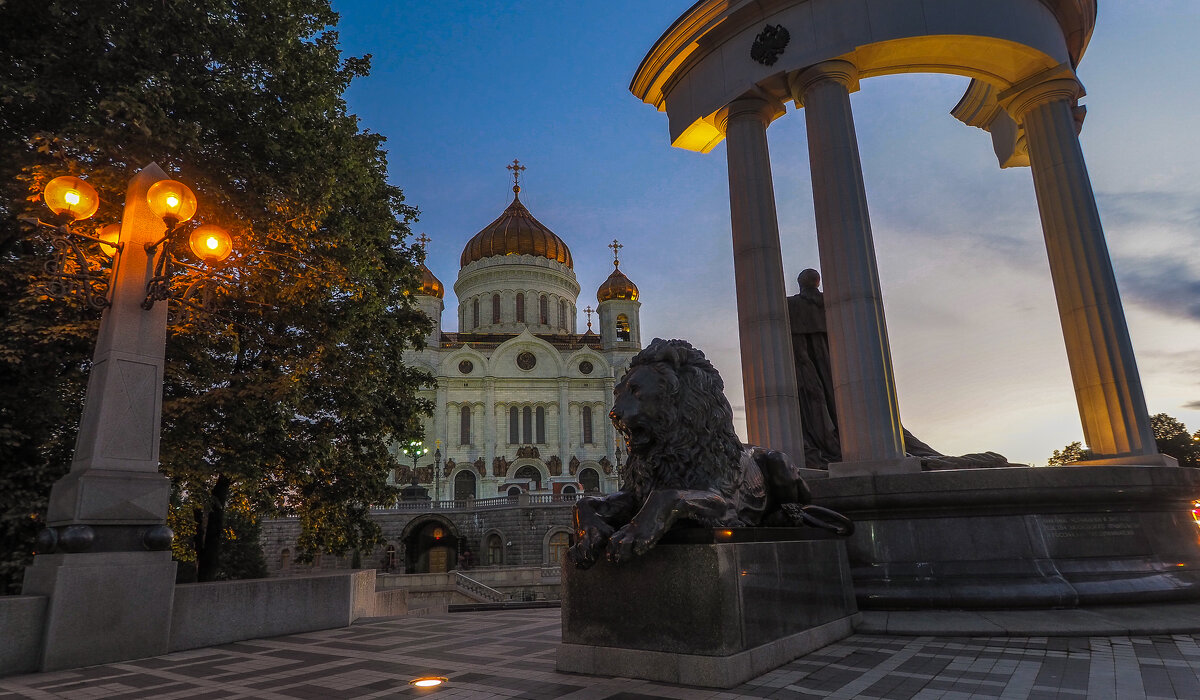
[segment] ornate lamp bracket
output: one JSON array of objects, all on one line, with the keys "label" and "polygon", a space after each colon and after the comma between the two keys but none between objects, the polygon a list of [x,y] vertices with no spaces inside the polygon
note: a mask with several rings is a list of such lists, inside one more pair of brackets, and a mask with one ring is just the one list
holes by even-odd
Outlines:
[{"label": "ornate lamp bracket", "polygon": [[112,246],[119,250],[124,246],[120,243],[112,244],[97,237],[72,231],[64,225],[44,222],[35,217],[20,217],[20,221],[34,226],[46,235],[55,255],[44,263],[45,279],[38,282],[38,288],[48,296],[60,299],[79,297],[93,308],[103,309],[109,306],[109,272],[103,268],[90,265],[81,242],[86,240]]}]

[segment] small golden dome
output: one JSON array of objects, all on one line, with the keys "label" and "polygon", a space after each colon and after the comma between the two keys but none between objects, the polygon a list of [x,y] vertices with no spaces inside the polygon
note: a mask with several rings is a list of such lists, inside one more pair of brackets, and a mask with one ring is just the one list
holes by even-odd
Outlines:
[{"label": "small golden dome", "polygon": [[[573,261],[569,248],[559,237],[533,217],[516,195],[513,201],[499,217],[469,240],[462,253],[460,263],[462,267],[481,259],[494,256],[517,255],[533,255],[555,260],[573,269]],[[514,192],[519,191],[519,187],[514,187]]]},{"label": "small golden dome", "polygon": [[618,299],[636,301],[639,295],[638,287],[630,280],[615,266],[614,270],[597,291],[597,300],[601,302]]},{"label": "small golden dome", "polygon": [[444,286],[440,280],[431,272],[427,266],[421,263],[422,279],[418,294],[428,296],[432,296],[440,299],[444,297]]}]

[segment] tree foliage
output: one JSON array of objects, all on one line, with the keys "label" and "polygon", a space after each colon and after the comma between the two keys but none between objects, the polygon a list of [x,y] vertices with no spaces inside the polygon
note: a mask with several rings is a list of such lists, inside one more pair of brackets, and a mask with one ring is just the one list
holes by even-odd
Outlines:
[{"label": "tree foliage", "polygon": [[[0,326],[0,553],[0,589],[14,581],[26,560],[50,486],[69,465],[99,315],[76,302],[47,299],[36,284],[49,252],[43,239],[15,219],[40,209],[37,192],[53,176],[78,173],[101,191],[102,207],[89,225],[117,221],[125,185],[139,167],[153,161],[194,189],[200,202],[199,220],[224,225],[236,234],[235,254],[224,269],[217,313],[208,316],[174,305],[167,347],[161,464],[175,485],[172,522],[189,519],[194,536],[176,544],[200,561],[200,579],[218,577],[227,504],[245,502],[250,513],[299,515],[305,547],[338,553],[375,544],[379,530],[367,517],[369,505],[393,499],[385,474],[398,465],[386,447],[390,436],[407,437],[427,406],[413,393],[425,375],[400,363],[400,350],[420,342],[429,324],[407,295],[419,283],[418,249],[406,240],[416,212],[389,183],[381,137],[361,130],[341,97],[353,78],[367,74],[369,58],[342,58],[328,0],[214,0],[88,3],[64,0],[0,1]],[[91,264],[107,264],[93,248]],[[186,239],[175,250],[186,258]]]},{"label": "tree foliage", "polygon": [[[1180,466],[1200,468],[1200,430],[1194,435],[1189,435],[1186,426],[1180,421],[1165,413],[1151,415],[1150,420],[1158,453],[1173,457],[1178,460]],[[1061,450],[1055,450],[1047,462],[1048,466],[1060,466],[1091,458],[1091,452],[1083,447],[1080,442],[1076,441],[1066,446]]]},{"label": "tree foliage", "polygon": [[[1160,453],[1171,456],[1178,460],[1180,466],[1187,467],[1200,468],[1200,440],[1189,434],[1185,425],[1177,419],[1164,413],[1159,413],[1151,416],[1151,423],[1157,448]],[[1196,437],[1200,437],[1199,430]]]},{"label": "tree foliage", "polygon": [[1079,440],[1066,445],[1062,450],[1055,450],[1047,462],[1047,466],[1062,466],[1086,459],[1090,456],[1090,451],[1085,449]]}]

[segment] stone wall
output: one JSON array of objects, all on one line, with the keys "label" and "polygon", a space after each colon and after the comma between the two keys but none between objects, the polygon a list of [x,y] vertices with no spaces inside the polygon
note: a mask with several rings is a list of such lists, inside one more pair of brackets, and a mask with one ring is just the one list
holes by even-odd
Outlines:
[{"label": "stone wall", "polygon": [[376,616],[375,571],[368,570],[352,573],[297,577],[282,579],[258,579],[177,585],[175,589],[171,624],[170,649],[175,651],[251,639],[348,626],[355,618]]},{"label": "stone wall", "polygon": [[[468,545],[475,556],[475,565],[472,570],[487,569],[484,541],[489,534],[498,534],[504,544],[502,566],[557,566],[558,562],[550,561],[550,536],[560,532],[570,534],[571,502],[532,504],[523,496],[520,503],[509,506],[447,509],[430,512],[387,510],[374,511],[373,516],[382,528],[386,542],[372,551],[360,553],[361,567],[386,570],[386,548],[393,545],[397,553],[398,573],[402,573],[404,564],[402,535],[409,524],[419,520],[435,520],[449,524],[459,550]],[[296,542],[300,532],[298,519],[264,520],[261,538],[269,571],[273,577],[326,571],[349,570],[353,556],[334,557],[324,553],[316,563],[296,564]]]},{"label": "stone wall", "polygon": [[47,599],[41,596],[34,596],[12,595],[14,596],[0,596],[0,676],[19,673],[27,673],[36,671],[40,662],[42,635]]}]

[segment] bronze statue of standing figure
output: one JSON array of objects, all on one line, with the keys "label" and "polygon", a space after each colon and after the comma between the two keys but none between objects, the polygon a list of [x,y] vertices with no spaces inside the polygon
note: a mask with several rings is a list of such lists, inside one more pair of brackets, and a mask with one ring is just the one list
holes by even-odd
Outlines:
[{"label": "bronze statue of standing figure", "polygon": [[[840,461],[842,453],[838,431],[836,406],[823,294],[820,289],[821,277],[818,271],[808,268],[798,275],[799,293],[788,297],[788,307],[804,441],[805,467],[825,469],[831,463]],[[921,458],[923,470],[1028,466],[1009,463],[1004,456],[994,452],[974,453],[958,456],[948,456],[937,451],[904,429],[902,434],[906,455]]]}]

